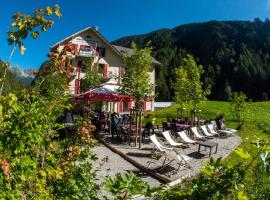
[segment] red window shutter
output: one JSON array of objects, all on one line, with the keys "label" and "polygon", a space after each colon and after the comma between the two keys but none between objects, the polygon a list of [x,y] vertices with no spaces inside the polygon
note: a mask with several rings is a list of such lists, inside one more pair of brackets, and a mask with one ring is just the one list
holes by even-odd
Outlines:
[{"label": "red window shutter", "polygon": [[96,47],[96,52],[95,50],[96,56],[99,56],[99,47]]},{"label": "red window shutter", "polygon": [[122,77],[125,73],[125,67],[124,66],[120,66],[120,74]]},{"label": "red window shutter", "polygon": [[132,107],[132,101],[129,101],[128,104],[128,112]]},{"label": "red window shutter", "polygon": [[148,102],[144,101],[143,104],[144,102],[144,111],[146,111],[146,103]]},{"label": "red window shutter", "polygon": [[119,112],[123,112],[123,101],[120,101],[119,104]]},{"label": "red window shutter", "polygon": [[79,79],[75,79],[75,95],[78,95],[79,89]]},{"label": "red window shutter", "polygon": [[104,64],[104,68],[103,75],[104,78],[107,78],[108,74],[108,64]]}]

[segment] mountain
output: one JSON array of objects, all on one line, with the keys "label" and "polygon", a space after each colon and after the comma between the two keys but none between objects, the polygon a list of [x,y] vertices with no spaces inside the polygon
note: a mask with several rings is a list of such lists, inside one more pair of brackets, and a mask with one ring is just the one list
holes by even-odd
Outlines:
[{"label": "mountain", "polygon": [[33,81],[35,77],[34,75],[34,71],[36,70],[30,69],[22,69],[18,66],[14,66],[9,69],[9,71],[13,74],[23,83],[27,86],[30,86],[32,81]]},{"label": "mountain", "polygon": [[[24,88],[24,84],[13,74],[8,70],[6,76],[3,92],[3,94],[8,94],[10,92],[16,93],[18,91],[22,90]],[[0,59],[0,77],[2,76],[4,72],[3,71],[3,66],[2,68],[3,63]],[[1,86],[1,82],[0,84]]]},{"label": "mountain", "polygon": [[233,91],[242,91],[247,94],[250,99],[257,100],[267,100],[270,93],[270,20],[261,21],[260,19],[254,19],[254,21],[211,21],[203,23],[195,23],[178,26],[172,29],[162,29],[145,34],[125,37],[112,42],[113,44],[127,47],[131,46],[132,40],[136,43],[138,47],[143,47],[150,41],[153,48],[153,56],[162,64],[156,67],[156,84],[157,100],[164,101],[173,100],[174,94],[172,83],[174,80],[174,72],[176,67],[181,65],[183,58],[188,53],[193,55],[198,63],[203,65],[205,73],[202,79],[203,82],[211,83],[212,87],[212,93],[209,98],[213,100],[227,100]]}]

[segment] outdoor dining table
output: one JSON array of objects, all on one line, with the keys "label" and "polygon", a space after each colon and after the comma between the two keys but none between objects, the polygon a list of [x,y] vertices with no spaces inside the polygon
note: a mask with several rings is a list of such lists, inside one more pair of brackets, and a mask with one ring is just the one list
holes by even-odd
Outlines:
[{"label": "outdoor dining table", "polygon": [[[130,130],[130,125],[127,124],[122,127],[125,129],[127,129],[133,132],[137,131],[136,130],[136,126],[132,125]],[[142,133],[144,130],[144,128],[141,128]],[[138,129],[139,131],[139,126]]]},{"label": "outdoor dining table", "polygon": [[174,123],[168,122],[167,124],[170,126],[174,125],[181,128],[186,129],[187,129],[191,126],[188,124],[184,124]]},{"label": "outdoor dining table", "polygon": [[176,123],[176,126],[181,128],[186,129],[190,127],[190,125],[188,124],[182,124]]}]

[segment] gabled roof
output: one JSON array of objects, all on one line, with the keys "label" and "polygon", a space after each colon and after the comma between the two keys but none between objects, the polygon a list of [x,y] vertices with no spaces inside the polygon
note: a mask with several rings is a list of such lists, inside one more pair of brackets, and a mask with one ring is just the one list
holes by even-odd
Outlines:
[{"label": "gabled roof", "polygon": [[94,27],[90,26],[91,27],[88,27],[69,36],[58,42],[54,44],[50,47],[52,49],[65,42],[66,41],[71,39],[79,35],[84,32],[88,31],[92,31],[93,32],[106,44],[118,55],[121,56],[123,55],[109,43],[110,42],[106,40]]},{"label": "gabled roof", "polygon": [[[79,35],[84,32],[89,31],[91,31],[97,35],[97,37],[98,37],[113,50],[118,56],[122,57],[123,54],[127,53],[129,55],[133,55],[133,53],[134,53],[132,49],[120,46],[115,45],[111,45],[110,42],[105,39],[94,27],[90,26],[75,33],[54,44],[50,47],[52,49],[65,42]],[[153,59],[153,63],[156,64],[160,64],[154,57]]]},{"label": "gabled roof", "polygon": [[[122,55],[126,53],[129,57],[130,56],[134,54],[133,49],[125,47],[114,45],[111,46],[115,47]],[[154,58],[152,56],[152,62],[155,64],[160,64],[160,62],[159,62]]]}]

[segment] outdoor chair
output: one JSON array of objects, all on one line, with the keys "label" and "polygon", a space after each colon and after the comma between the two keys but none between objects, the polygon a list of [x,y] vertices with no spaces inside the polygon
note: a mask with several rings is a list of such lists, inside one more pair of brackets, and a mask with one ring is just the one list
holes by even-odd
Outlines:
[{"label": "outdoor chair", "polygon": [[[226,127],[223,121],[219,122],[221,123],[220,128],[218,128],[218,130],[220,133],[227,134],[231,135],[232,134],[238,131],[236,129],[228,128]],[[217,122],[215,121],[211,121],[211,124],[213,124],[213,126],[218,127],[217,124]]]},{"label": "outdoor chair", "polygon": [[170,130],[171,130],[171,129],[170,125],[166,122],[162,122],[162,125],[163,131]]},{"label": "outdoor chair", "polygon": [[[169,165],[173,162],[176,162],[178,165],[178,169],[177,167],[176,173],[177,173],[182,165],[186,167],[187,168],[192,168],[188,162],[188,161],[192,160],[192,158],[188,156],[180,154],[180,153],[173,148],[169,148],[162,145],[159,141],[155,134],[154,134],[150,136],[150,140],[154,143],[156,149],[154,150],[158,150],[163,156],[164,154],[164,160],[162,164],[160,169],[164,168],[164,167]],[[176,159],[171,159],[166,151],[175,152],[176,154]],[[156,162],[150,161],[147,162],[148,166],[147,167]],[[167,163],[165,162],[168,161]]]},{"label": "outdoor chair", "polygon": [[[226,128],[228,129],[217,129],[218,135],[223,134],[224,135],[228,135],[226,136],[231,135],[237,131],[238,130],[230,129]],[[215,120],[213,123],[212,121],[210,125],[208,125],[208,126],[211,132],[212,132],[212,130],[216,132],[214,129],[214,126],[217,127],[216,124]]]},{"label": "outdoor chair", "polygon": [[210,131],[211,134],[215,135],[219,135],[219,133],[214,129],[214,125],[212,124],[208,124],[207,126]]},{"label": "outdoor chair", "polygon": [[195,144],[198,142],[194,140],[193,140],[189,137],[188,136],[185,131],[180,131],[182,132],[177,132],[177,133],[184,142],[188,144]]},{"label": "outdoor chair", "polygon": [[196,139],[197,138],[199,140],[206,140],[207,136],[204,136],[200,134],[197,128],[198,127],[193,127],[192,126],[191,131],[194,135]]},{"label": "outdoor chair", "polygon": [[170,145],[170,146],[175,147],[179,147],[183,146],[183,143],[181,143],[175,142],[175,141],[169,132],[170,131],[164,131],[166,132],[162,132],[162,134],[167,141]]},{"label": "outdoor chair", "polygon": [[206,125],[202,125],[204,126],[201,126],[201,128],[203,132],[203,134],[209,137],[213,137],[216,135],[211,133],[207,130],[207,129]]}]

